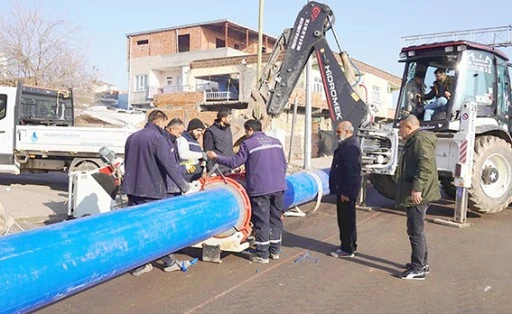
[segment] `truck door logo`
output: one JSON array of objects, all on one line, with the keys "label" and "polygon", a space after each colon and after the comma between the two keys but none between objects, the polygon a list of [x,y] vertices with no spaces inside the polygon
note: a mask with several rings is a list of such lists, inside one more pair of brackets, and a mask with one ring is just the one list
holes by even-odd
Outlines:
[{"label": "truck door logo", "polygon": [[34,131],[31,137],[31,141],[34,143],[38,141],[38,138],[36,132]]}]

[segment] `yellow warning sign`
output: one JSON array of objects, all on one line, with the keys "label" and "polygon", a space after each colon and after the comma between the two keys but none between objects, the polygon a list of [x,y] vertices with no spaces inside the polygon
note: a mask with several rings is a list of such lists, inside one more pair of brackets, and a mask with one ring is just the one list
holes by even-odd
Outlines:
[{"label": "yellow warning sign", "polygon": [[354,92],[353,91],[351,95],[352,97],[355,101],[359,101],[360,97],[359,99],[359,96]]}]

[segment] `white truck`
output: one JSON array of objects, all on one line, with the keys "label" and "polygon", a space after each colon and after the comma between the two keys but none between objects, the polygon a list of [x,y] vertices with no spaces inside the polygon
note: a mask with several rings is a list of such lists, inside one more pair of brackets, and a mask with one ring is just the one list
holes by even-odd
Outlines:
[{"label": "white truck", "polygon": [[73,96],[71,90],[63,91],[18,85],[18,87],[0,86],[0,173],[19,174],[23,172],[78,171],[93,169],[104,165],[98,155],[99,150],[105,146],[113,150],[118,154],[123,155],[126,138],[137,129],[119,128],[102,128],[74,127],[73,110]]}]

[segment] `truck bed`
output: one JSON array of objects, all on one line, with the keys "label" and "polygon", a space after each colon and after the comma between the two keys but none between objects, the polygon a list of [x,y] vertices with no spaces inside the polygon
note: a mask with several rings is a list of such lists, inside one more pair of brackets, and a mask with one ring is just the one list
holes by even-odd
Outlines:
[{"label": "truck bed", "polygon": [[124,154],[124,148],[127,137],[138,129],[118,128],[99,128],[77,127],[59,127],[37,126],[16,126],[16,138],[15,149],[18,151],[24,151],[28,153],[49,152],[59,152],[72,154],[89,153],[97,153],[101,147],[105,146],[112,150],[118,154]]}]

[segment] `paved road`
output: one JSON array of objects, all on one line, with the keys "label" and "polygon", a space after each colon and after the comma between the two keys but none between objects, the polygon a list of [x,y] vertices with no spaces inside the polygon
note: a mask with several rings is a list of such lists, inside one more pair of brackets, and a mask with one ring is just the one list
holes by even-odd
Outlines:
[{"label": "paved road", "polygon": [[[328,254],[338,242],[335,207],[328,198],[316,214],[306,218],[286,218],[283,251],[280,261],[272,261],[267,265],[253,264],[243,257],[227,253],[222,264],[199,263],[184,273],[164,273],[158,266],[152,272],[137,278],[126,274],[42,309],[41,313],[253,313],[261,312],[284,313],[324,312],[329,313],[511,313],[512,272],[509,265],[512,258],[512,212],[509,208],[500,214],[481,216],[473,214],[469,219],[472,227],[460,229],[429,223],[426,227],[429,242],[431,274],[422,282],[405,281],[395,277],[410,256],[410,247],[405,231],[405,217],[402,212],[385,209],[371,212],[358,211],[359,251],[353,259],[344,260],[332,258]],[[429,210],[428,219],[452,216],[451,202],[443,202]],[[390,207],[392,203],[370,192],[370,203]],[[200,257],[200,250],[186,249],[179,253],[182,258]],[[311,256],[296,262],[296,258],[307,253]]]}]

